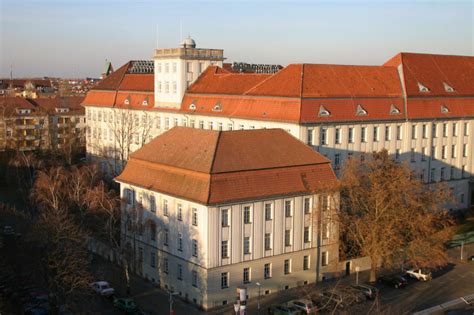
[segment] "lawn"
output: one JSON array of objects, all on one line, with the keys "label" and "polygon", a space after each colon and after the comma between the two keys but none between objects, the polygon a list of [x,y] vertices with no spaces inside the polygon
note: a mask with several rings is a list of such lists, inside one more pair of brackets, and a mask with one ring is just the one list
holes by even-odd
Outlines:
[{"label": "lawn", "polygon": [[454,227],[455,229],[455,234],[453,237],[452,241],[450,241],[448,245],[449,247],[453,247],[460,246],[463,241],[466,244],[470,243],[474,243],[474,215],[469,215],[471,216],[467,216],[464,220]]}]

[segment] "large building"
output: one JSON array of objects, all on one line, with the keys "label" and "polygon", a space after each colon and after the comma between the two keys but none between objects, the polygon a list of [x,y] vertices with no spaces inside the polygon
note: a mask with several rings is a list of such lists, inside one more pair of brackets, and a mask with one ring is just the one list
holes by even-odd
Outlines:
[{"label": "large building", "polygon": [[66,150],[70,153],[85,149],[85,128],[86,124],[84,108],[80,105],[84,98],[80,97],[29,99],[18,97],[0,97],[0,151],[9,150],[29,151],[42,150]]},{"label": "large building", "polygon": [[[110,118],[124,108],[133,115],[136,122],[130,135],[134,140],[128,151],[132,152],[153,137],[175,126],[187,126],[195,128],[217,130],[282,128],[329,158],[337,172],[345,159],[352,156],[362,159],[371,152],[386,149],[399,161],[406,161],[426,184],[445,180],[453,190],[457,201],[450,208],[466,208],[474,203],[474,184],[472,179],[474,171],[474,75],[474,57],[464,56],[400,53],[381,66],[365,66],[310,64],[291,64],[274,74],[262,73],[235,72],[224,64],[223,68],[216,66],[208,67],[185,92],[179,108],[160,103],[160,96],[156,94],[157,82],[153,88],[149,82],[160,75],[150,73],[148,80],[134,80],[133,89],[124,87],[112,75],[101,83],[114,86],[113,91],[105,91],[99,87],[89,92],[84,102],[89,119],[88,152],[90,157],[99,159],[105,168],[120,169],[115,162],[126,154],[101,154],[102,151],[113,152],[121,145],[111,136],[111,124],[97,118],[106,115]],[[144,88],[150,96],[155,89],[154,104],[144,100],[146,95],[136,96]],[[186,69],[177,67],[179,86],[188,84],[182,79]],[[127,102],[126,97],[134,98],[133,104]],[[179,99],[182,94],[175,94],[173,99]],[[170,93],[175,90],[164,90]]]},{"label": "large building", "polygon": [[134,271],[206,309],[233,302],[236,288],[246,287],[251,298],[257,297],[259,281],[262,295],[333,277],[338,264],[338,227],[334,215],[338,208],[338,194],[329,189],[337,180],[331,166],[330,161],[281,129],[219,131],[174,127],[133,153],[123,171],[116,179],[119,183],[124,204],[122,218],[122,239],[132,260],[130,264]]}]

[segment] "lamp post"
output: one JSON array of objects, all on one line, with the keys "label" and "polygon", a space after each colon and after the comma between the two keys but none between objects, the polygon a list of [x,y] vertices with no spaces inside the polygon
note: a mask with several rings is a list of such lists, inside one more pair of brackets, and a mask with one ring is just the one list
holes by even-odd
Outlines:
[{"label": "lamp post", "polygon": [[258,285],[258,290],[257,305],[257,314],[259,315],[260,313],[260,294],[261,284],[258,282],[256,282],[257,287]]},{"label": "lamp post", "polygon": [[169,291],[169,295],[170,311],[170,315],[173,315],[173,307],[172,309],[173,303],[173,296],[179,295],[178,294],[178,292],[175,292]]},{"label": "lamp post", "polygon": [[359,283],[359,279],[358,274],[359,276],[360,267],[358,266],[355,267],[356,275],[356,285],[360,284]]}]

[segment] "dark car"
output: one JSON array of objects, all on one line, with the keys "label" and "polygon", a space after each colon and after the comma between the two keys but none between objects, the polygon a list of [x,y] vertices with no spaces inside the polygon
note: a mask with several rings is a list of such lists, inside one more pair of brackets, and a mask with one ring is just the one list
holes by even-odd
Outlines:
[{"label": "dark car", "polygon": [[358,285],[351,285],[351,288],[354,290],[359,291],[363,293],[367,299],[371,299],[371,300],[375,299],[378,295],[379,293],[379,289],[373,286],[365,284],[360,284]]},{"label": "dark car", "polygon": [[397,275],[385,275],[387,276],[382,276],[378,278],[378,282],[382,284],[396,288],[396,289],[399,288],[406,286],[408,282],[407,281],[403,276]]}]

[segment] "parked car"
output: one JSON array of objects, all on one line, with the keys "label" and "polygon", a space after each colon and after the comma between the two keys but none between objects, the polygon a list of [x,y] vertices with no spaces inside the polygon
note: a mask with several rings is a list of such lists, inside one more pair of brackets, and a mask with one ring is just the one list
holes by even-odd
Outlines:
[{"label": "parked car", "polygon": [[115,299],[114,300],[113,305],[119,309],[128,313],[137,311],[137,306],[135,302],[132,298],[117,298]]},{"label": "parked car", "polygon": [[432,279],[432,275],[431,272],[420,269],[409,269],[411,270],[407,270],[406,273],[409,277],[416,279],[419,281],[428,281]]},{"label": "parked car", "polygon": [[115,291],[110,285],[107,281],[98,281],[93,283],[92,282],[91,286],[94,291],[102,296],[110,296],[114,294],[116,292]]},{"label": "parked car", "polygon": [[466,259],[470,262],[474,262],[474,255],[473,255],[467,258],[469,259]]},{"label": "parked car", "polygon": [[354,290],[358,291],[363,292],[367,299],[375,299],[378,295],[380,290],[373,286],[364,284],[359,284],[357,285],[351,285],[351,288]]},{"label": "parked car", "polygon": [[287,303],[289,305],[287,306],[292,306],[297,308],[298,309],[302,310],[304,314],[312,314],[317,313],[318,309],[317,306],[315,306],[311,300],[307,299],[299,299],[297,300],[292,300]]},{"label": "parked car", "polygon": [[378,278],[378,282],[385,285],[390,286],[391,286],[397,289],[403,287],[407,285],[407,280],[403,277],[399,275],[390,275],[392,276],[387,275],[386,276],[382,276]]},{"label": "parked car", "polygon": [[268,308],[268,314],[273,315],[299,315],[304,314],[302,310],[295,307],[296,306],[280,305],[273,305]]}]

